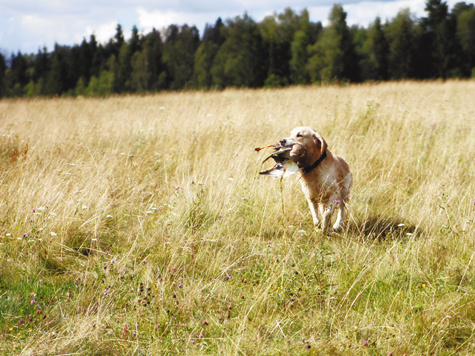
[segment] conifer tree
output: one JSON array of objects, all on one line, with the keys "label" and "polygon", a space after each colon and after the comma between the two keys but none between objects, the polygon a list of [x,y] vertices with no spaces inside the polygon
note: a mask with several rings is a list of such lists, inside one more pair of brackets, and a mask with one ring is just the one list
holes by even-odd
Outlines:
[{"label": "conifer tree", "polygon": [[201,43],[196,51],[194,61],[193,84],[194,88],[210,88],[212,84],[211,68],[215,57],[220,47],[225,39],[222,32],[224,25],[220,17],[213,26],[206,25]]},{"label": "conifer tree", "polygon": [[5,96],[6,95],[5,82],[5,75],[7,67],[6,64],[5,58],[0,52],[0,98]]},{"label": "conifer tree", "polygon": [[359,80],[359,74],[358,61],[352,39],[346,21],[346,13],[341,5],[334,5],[329,16],[330,26],[325,29],[315,45],[310,47],[310,58],[307,67],[313,81],[330,81],[335,79],[355,81]]},{"label": "conifer tree", "polygon": [[455,13],[456,24],[457,22],[456,29],[457,38],[460,44],[462,51],[460,58],[460,65],[461,69],[465,75],[475,77],[475,7],[472,3],[471,7],[467,5],[456,14]]},{"label": "conifer tree", "polygon": [[370,26],[366,34],[367,36],[363,43],[362,50],[361,70],[363,79],[368,80],[388,80],[388,62],[389,46],[381,22],[381,20],[378,16]]},{"label": "conifer tree", "polygon": [[412,18],[409,9],[404,9],[399,11],[398,15],[391,21],[387,28],[387,32],[390,44],[388,61],[389,65],[389,76],[393,79],[401,79],[410,78],[413,74],[413,69],[415,53],[415,49],[414,45],[415,39],[415,26]]},{"label": "conifer tree", "polygon": [[238,17],[228,21],[225,33],[226,40],[219,49],[212,66],[211,71],[213,81],[213,85],[220,88],[229,86],[240,87],[259,87],[263,85],[267,72],[267,58],[262,36],[256,23],[246,14],[242,17]]},{"label": "conifer tree", "polygon": [[429,42],[429,46],[431,62],[429,63],[434,68],[431,77],[437,77],[445,79],[448,75],[448,73],[454,62],[455,28],[455,24],[449,19],[449,15],[447,3],[445,1],[437,0],[427,0],[425,9],[428,13],[428,17],[422,19],[422,23],[424,30],[428,35],[426,38]]}]

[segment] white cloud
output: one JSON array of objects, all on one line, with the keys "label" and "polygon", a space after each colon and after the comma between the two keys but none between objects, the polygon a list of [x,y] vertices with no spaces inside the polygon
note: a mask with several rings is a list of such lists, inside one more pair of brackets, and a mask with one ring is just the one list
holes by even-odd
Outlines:
[{"label": "white cloud", "polygon": [[82,41],[83,38],[89,39],[89,37],[93,34],[95,35],[96,41],[103,44],[107,42],[115,35],[118,22],[116,21],[109,21],[111,22],[104,23],[94,27],[91,25],[86,26],[84,34],[76,37],[76,42]]},{"label": "white cloud", "polygon": [[[384,21],[395,17],[400,9],[408,7],[417,17],[426,16],[424,9],[426,0],[380,0],[376,1],[366,0],[296,0],[292,2],[285,0],[237,0],[216,2],[215,0],[181,0],[177,1],[157,0],[84,0],[79,2],[74,0],[0,0],[0,51],[5,52],[15,52],[19,50],[25,53],[33,53],[45,45],[51,51],[55,43],[66,45],[77,44],[94,33],[98,42],[105,43],[114,36],[117,23],[121,24],[126,38],[130,37],[130,29],[136,24],[140,31],[147,33],[154,27],[159,30],[167,27],[171,24],[196,26],[202,35],[206,23],[213,24],[220,16],[223,20],[243,15],[246,11],[257,23],[266,16],[275,13],[280,13],[289,6],[298,13],[304,8],[308,8],[312,22],[321,21],[326,26],[330,10],[334,3],[341,3],[347,15],[348,25],[358,24],[366,27],[378,16]],[[450,8],[461,0],[446,0]]]},{"label": "white cloud", "polygon": [[199,29],[201,35],[206,23],[214,23],[220,15],[213,13],[197,13],[179,12],[171,10],[162,11],[160,10],[152,10],[150,11],[142,7],[137,7],[136,11],[138,15],[138,22],[137,27],[146,33],[150,32],[153,28],[160,30],[167,27],[172,24],[193,26],[194,25]]}]

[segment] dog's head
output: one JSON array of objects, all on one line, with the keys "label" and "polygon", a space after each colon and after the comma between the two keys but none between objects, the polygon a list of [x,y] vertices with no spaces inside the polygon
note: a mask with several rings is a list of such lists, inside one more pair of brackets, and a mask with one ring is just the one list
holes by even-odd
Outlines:
[{"label": "dog's head", "polygon": [[297,127],[292,130],[290,136],[279,141],[282,147],[292,147],[290,154],[291,159],[297,162],[302,167],[307,167],[312,165],[327,149],[327,144],[321,135],[311,128],[309,127]]}]

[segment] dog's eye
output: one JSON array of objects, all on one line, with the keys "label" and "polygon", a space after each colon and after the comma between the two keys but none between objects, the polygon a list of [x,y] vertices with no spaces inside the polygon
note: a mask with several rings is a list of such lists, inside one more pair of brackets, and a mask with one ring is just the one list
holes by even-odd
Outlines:
[{"label": "dog's eye", "polygon": [[296,137],[302,137],[302,134],[301,133],[297,133]]}]

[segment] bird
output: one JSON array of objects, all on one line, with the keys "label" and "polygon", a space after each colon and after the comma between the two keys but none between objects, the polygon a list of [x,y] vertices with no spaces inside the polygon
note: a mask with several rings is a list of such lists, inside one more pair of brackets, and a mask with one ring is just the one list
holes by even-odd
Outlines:
[{"label": "bird", "polygon": [[282,147],[279,143],[273,144],[255,148],[255,151],[259,151],[265,148],[273,147],[274,152],[263,160],[262,164],[271,158],[277,163],[270,169],[265,171],[259,172],[259,174],[277,178],[285,178],[298,172],[299,168],[297,163],[290,159],[290,152],[292,149],[292,147]]}]

